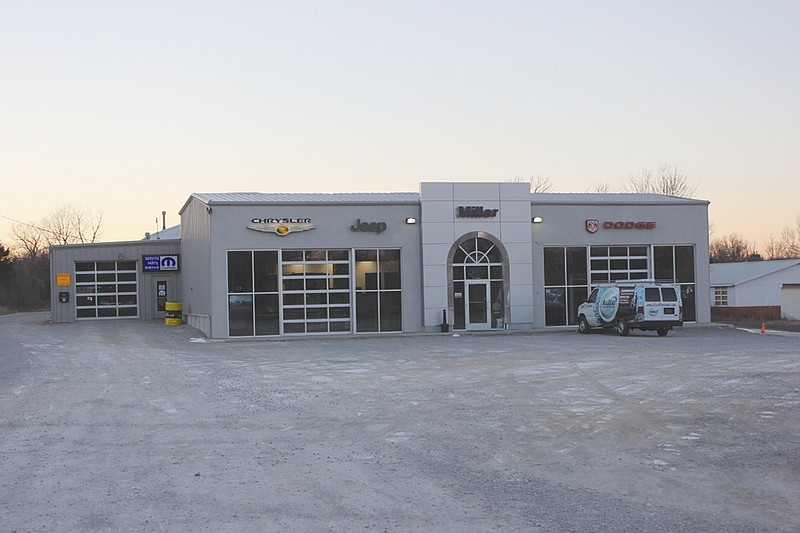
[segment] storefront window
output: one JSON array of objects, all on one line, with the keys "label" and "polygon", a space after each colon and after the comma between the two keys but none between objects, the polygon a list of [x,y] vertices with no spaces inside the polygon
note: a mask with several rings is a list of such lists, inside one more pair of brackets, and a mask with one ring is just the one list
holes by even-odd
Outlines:
[{"label": "storefront window", "polygon": [[278,281],[278,251],[229,251],[228,256],[228,304],[229,336],[277,335],[280,333],[279,320]]},{"label": "storefront window", "polygon": [[253,296],[250,294],[238,294],[234,295],[229,295],[229,336],[252,336],[254,327],[253,322]]},{"label": "storefront window", "polygon": [[[587,252],[585,247],[546,247],[544,251],[545,281],[545,325],[550,326],[560,326],[577,324],[577,308],[586,299],[588,292],[587,278],[588,280]],[[602,250],[603,255],[608,255],[608,247]],[[604,268],[609,262],[606,257],[603,264]]]},{"label": "storefront window", "polygon": [[229,336],[262,336],[288,334],[351,332],[351,299],[350,250],[307,250],[259,251],[228,251],[229,329]]},{"label": "storefront window", "polygon": [[683,246],[654,246],[654,276],[656,281],[675,283],[680,286],[683,309],[683,318],[687,323],[696,321],[695,273],[694,246]]},{"label": "storefront window", "polygon": [[255,335],[280,335],[279,322],[279,294],[255,294]]},{"label": "storefront window", "polygon": [[356,315],[356,332],[372,332],[402,331],[402,325],[400,249],[360,249],[355,251]]},{"label": "storefront window", "polygon": [[549,247],[544,249],[544,273],[546,286],[561,286],[565,285],[565,261],[564,259],[565,247]]},{"label": "storefront window", "polygon": [[234,252],[228,252],[228,293],[245,293],[252,292],[252,252],[248,251],[238,251]]},{"label": "storefront window", "polygon": [[566,263],[567,285],[573,286],[578,285],[583,286],[587,286],[587,271],[586,250],[582,247],[571,247],[566,249]]},{"label": "storefront window", "polygon": [[278,292],[278,251],[256,251],[254,254],[254,268],[255,292],[267,292],[274,293]]},{"label": "storefront window", "polygon": [[692,283],[695,281],[694,270],[694,246],[675,246],[675,260],[676,280],[680,283]]},{"label": "storefront window", "polygon": [[655,281],[671,282],[675,279],[673,246],[654,246],[654,268],[653,270]]}]

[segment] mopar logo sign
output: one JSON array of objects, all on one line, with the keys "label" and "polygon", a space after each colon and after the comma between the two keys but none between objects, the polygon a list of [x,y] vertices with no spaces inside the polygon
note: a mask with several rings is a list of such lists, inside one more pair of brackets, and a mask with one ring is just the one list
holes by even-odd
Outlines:
[{"label": "mopar logo sign", "polygon": [[174,271],[178,271],[180,263],[179,260],[179,255],[145,255],[142,262],[143,266],[143,271],[147,272]]}]

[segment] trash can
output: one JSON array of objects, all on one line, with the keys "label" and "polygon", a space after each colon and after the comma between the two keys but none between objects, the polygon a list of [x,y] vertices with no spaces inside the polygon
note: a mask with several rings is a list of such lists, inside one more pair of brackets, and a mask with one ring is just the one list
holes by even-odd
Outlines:
[{"label": "trash can", "polygon": [[171,326],[180,325],[182,321],[182,304],[179,302],[171,302],[167,301],[165,305],[165,325]]}]

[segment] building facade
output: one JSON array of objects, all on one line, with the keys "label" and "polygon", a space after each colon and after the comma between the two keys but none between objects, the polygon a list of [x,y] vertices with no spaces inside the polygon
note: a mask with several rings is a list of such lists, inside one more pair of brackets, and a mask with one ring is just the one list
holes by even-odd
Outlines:
[{"label": "building facade", "polygon": [[[683,297],[685,321],[709,322],[707,201],[641,194],[531,194],[527,183],[421,183],[419,193],[307,194],[219,193],[191,195],[181,210],[180,239],[53,247],[53,316],[56,321],[122,317],[159,318],[162,289],[166,287],[168,300],[180,300],[185,321],[214,339],[327,334],[376,334],[402,332],[467,331],[577,326],[576,309],[597,283],[626,279],[654,279],[679,283]],[[130,276],[136,266],[136,313],[132,312],[132,286],[119,280]],[[78,277],[93,261],[94,300],[83,297],[91,287],[90,275]],[[98,281],[111,278],[109,260],[115,256],[116,286]],[[118,306],[115,315],[101,303]]]},{"label": "building facade", "polygon": [[755,318],[761,320],[786,318],[791,319],[800,319],[800,259],[775,260],[710,264],[710,289],[711,315],[713,320],[728,320],[742,318]]}]

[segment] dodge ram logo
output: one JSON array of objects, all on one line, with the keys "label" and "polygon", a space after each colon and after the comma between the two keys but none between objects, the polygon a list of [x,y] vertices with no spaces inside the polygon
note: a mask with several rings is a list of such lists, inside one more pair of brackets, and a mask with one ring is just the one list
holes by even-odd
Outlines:
[{"label": "dodge ram logo", "polygon": [[595,233],[599,230],[600,226],[600,224],[598,220],[594,219],[588,220],[588,218],[585,222],[585,224],[586,230],[590,233]]}]

